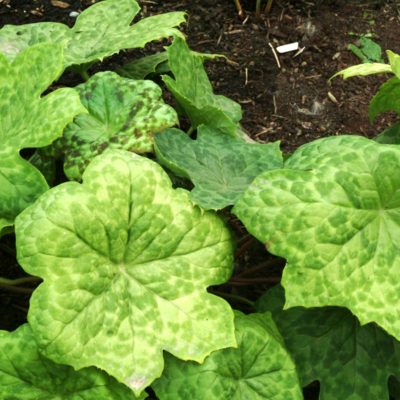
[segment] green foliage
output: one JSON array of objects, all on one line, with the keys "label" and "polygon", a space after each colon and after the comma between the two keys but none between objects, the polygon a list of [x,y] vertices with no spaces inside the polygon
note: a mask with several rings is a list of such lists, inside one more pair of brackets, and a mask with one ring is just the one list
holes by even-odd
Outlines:
[{"label": "green foliage", "polygon": [[258,302],[258,310],[262,312],[268,311],[272,312],[273,316],[289,350],[295,361],[303,386],[317,380],[321,383],[321,389],[319,399],[324,400],[350,399],[354,400],[379,399],[389,399],[388,384],[389,377],[394,376],[400,379],[400,372],[398,367],[400,363],[400,343],[374,324],[361,326],[357,319],[348,310],[336,307],[316,308],[305,308],[299,307],[283,310],[285,298],[282,286],[277,286],[265,294]]},{"label": "green foliage", "polygon": [[[120,75],[132,79],[143,79],[154,73],[159,74],[163,74],[171,72],[168,61],[168,51],[164,51],[154,54],[150,55],[137,59],[133,61],[129,62],[117,70]],[[200,52],[191,51],[192,54],[201,57],[204,61],[208,60],[212,60],[216,58],[227,58],[220,54],[198,53]]]},{"label": "green foliage", "polygon": [[379,143],[386,144],[400,144],[400,123],[397,123],[386,129],[378,135],[373,139]]},{"label": "green foliage", "polygon": [[121,77],[113,72],[108,71],[96,74],[87,82],[76,87],[82,103],[89,112],[77,116],[73,123],[69,124],[65,130],[63,137],[55,145],[55,149],[60,151],[64,156],[64,170],[68,178],[72,180],[81,180],[83,171],[92,159],[106,149],[123,149],[138,153],[153,152],[153,135],[178,123],[177,115],[174,109],[163,102],[160,87],[151,81],[139,80],[132,80]]},{"label": "green foliage", "polygon": [[379,114],[388,111],[394,111],[400,116],[400,79],[396,77],[393,77],[381,86],[376,94],[371,101],[369,108],[369,119],[373,122]]},{"label": "green foliage", "polygon": [[156,153],[161,162],[174,172],[191,180],[195,186],[191,194],[191,199],[205,209],[220,209],[235,203],[240,194],[244,191],[257,175],[265,171],[283,167],[282,153],[279,148],[279,142],[268,144],[249,143],[220,134],[214,129],[201,125],[197,132],[197,140],[192,140],[182,131],[175,129],[171,129],[156,136]]},{"label": "green foliage", "polygon": [[242,116],[241,108],[239,104],[221,95],[215,95],[203,65],[203,57],[197,53],[191,51],[185,41],[180,38],[176,38],[171,46],[167,48],[169,64],[171,70],[174,76],[174,79],[167,75],[163,75],[163,80],[168,88],[171,92],[190,120],[193,128],[196,128],[202,124],[208,125],[230,136],[237,137],[241,137],[244,135],[239,123]]},{"label": "green foliage", "polygon": [[29,325],[25,324],[13,332],[0,331],[0,395],[2,399],[9,400],[96,400],[100,399],[119,400],[132,400],[137,399],[129,389],[116,381],[105,373],[93,367],[74,372],[72,367],[57,364],[47,359],[40,354],[33,334]]},{"label": "green foliage", "polygon": [[391,73],[392,69],[390,65],[381,63],[365,63],[349,67],[343,70],[336,73],[331,79],[338,76],[342,76],[344,80],[356,76],[366,76],[374,74],[387,73]]},{"label": "green foliage", "polygon": [[144,79],[152,73],[156,73],[163,65],[167,64],[168,59],[168,55],[166,51],[154,54],[143,57],[128,63],[122,67],[118,69],[118,73],[122,76],[132,79]]},{"label": "green foliage", "polygon": [[344,79],[356,76],[363,76],[380,73],[391,73],[395,75],[395,77],[393,77],[381,86],[376,94],[371,101],[369,108],[369,117],[371,122],[373,122],[379,114],[388,111],[394,111],[400,115],[400,56],[388,50],[387,53],[389,64],[375,63],[369,63],[352,66],[341,71],[335,74],[332,78],[342,75]]},{"label": "green foliage", "polygon": [[359,39],[359,46],[352,44],[348,45],[348,49],[352,51],[363,63],[384,63],[382,56],[382,50],[379,44],[375,42],[371,39],[367,37],[363,36]]},{"label": "green foliage", "polygon": [[244,315],[236,312],[235,319],[236,335],[238,343],[238,349],[226,349],[214,352],[200,365],[193,362],[182,362],[171,356],[167,356],[165,371],[162,377],[153,384],[156,393],[161,400],[189,399],[194,400],[220,400],[224,399],[237,400],[249,399],[256,400],[302,400],[302,394],[300,389],[295,365],[288,354],[282,339],[269,313]]},{"label": "green foliage", "polygon": [[80,14],[73,28],[59,23],[52,23],[48,22],[29,24],[19,26],[7,25],[0,30],[0,49],[8,58],[12,59],[22,50],[37,43],[50,42],[63,44],[65,51],[64,66],[85,64],[100,60],[116,53],[123,49],[127,49],[144,47],[148,42],[166,37],[182,35],[175,27],[184,22],[184,13],[176,12],[163,14],[146,18],[131,26],[133,18],[138,14],[140,8],[136,0],[104,0],[93,5]]},{"label": "green foliage", "polygon": [[13,224],[16,216],[25,208],[36,200],[48,187],[42,174],[19,155],[20,149],[42,147],[48,145],[62,134],[62,130],[73,118],[77,114],[85,111],[80,102],[77,93],[72,89],[59,89],[45,96],[40,96],[61,73],[63,58],[61,45],[41,44],[32,47],[22,52],[10,64],[4,56],[0,54],[0,109],[1,116],[0,133],[1,140],[0,157],[0,233],[5,227]]},{"label": "green foliage", "polygon": [[[0,331],[0,399],[11,400],[145,399],[145,390],[151,383],[161,400],[199,399],[302,399],[298,375],[303,386],[319,379],[321,386],[320,399],[388,400],[388,385],[395,396],[399,391],[400,283],[400,177],[399,123],[379,135],[374,141],[354,136],[325,138],[302,146],[283,162],[278,142],[264,145],[250,141],[240,126],[241,107],[230,99],[215,94],[202,63],[217,56],[192,52],[176,28],[183,19],[183,13],[168,13],[130,24],[140,9],[134,0],[103,0],[83,12],[72,29],[60,24],[44,23],[2,28],[0,37],[0,89],[0,235],[11,231],[15,219],[17,260],[11,257],[11,273],[18,263],[32,277],[8,276],[0,279],[0,286],[32,293],[27,323],[14,332]],[[133,80],[108,71],[98,73],[75,89],[67,88],[51,91],[51,84],[58,79],[66,66],[78,64],[83,76],[92,62],[127,48],[141,47],[151,40],[178,35],[166,51],[131,63]],[[254,307],[254,303],[242,294],[260,292],[240,288],[257,280],[261,267],[251,265],[252,235],[267,245],[271,253],[287,258],[282,280],[287,298],[279,287],[267,293],[257,305],[265,314],[235,314],[223,297]],[[339,73],[345,77],[390,71],[395,76],[381,88],[369,106],[371,119],[388,110],[399,112],[400,56],[388,51],[389,64],[373,63],[356,66]],[[167,70],[163,80],[198,136],[194,140],[178,129],[168,129],[178,123],[175,109],[163,102],[161,88],[144,77]],[[195,186],[192,192],[173,187],[167,174],[156,162],[135,153],[149,154],[154,148],[159,162],[171,170],[176,182]],[[66,177],[84,182],[66,182],[55,158],[64,157]],[[235,264],[233,236],[227,224],[231,225],[240,242]],[[1,250],[14,239],[10,236],[1,238]],[[229,211],[230,204],[251,235]],[[221,216],[205,209],[223,209]]]},{"label": "green foliage", "polygon": [[286,307],[300,306],[313,307],[332,305],[347,307],[360,319],[361,323],[376,322],[396,338],[400,338],[400,326],[399,311],[396,305],[400,302],[398,273],[399,261],[397,238],[400,233],[398,222],[400,217],[400,182],[397,171],[400,167],[400,148],[384,145],[357,136],[341,136],[318,140],[300,147],[288,160],[285,165],[286,169],[271,171],[261,174],[239,200],[233,210],[251,234],[264,243],[270,252],[287,259],[282,281],[286,291]]},{"label": "green foliage", "polygon": [[19,262],[26,272],[44,278],[44,283],[32,294],[28,318],[43,353],[53,361],[70,365],[77,369],[89,366],[97,366],[127,385],[138,395],[163,371],[162,350],[166,350],[179,358],[201,362],[212,351],[235,345],[232,310],[225,301],[206,292],[207,286],[224,283],[231,274],[233,255],[232,239],[229,232],[219,217],[193,206],[185,190],[173,190],[167,176],[157,164],[134,154],[119,150],[110,150],[95,159],[85,171],[82,185],[71,181],[48,191],[31,207],[22,212],[17,219],[16,230]]}]

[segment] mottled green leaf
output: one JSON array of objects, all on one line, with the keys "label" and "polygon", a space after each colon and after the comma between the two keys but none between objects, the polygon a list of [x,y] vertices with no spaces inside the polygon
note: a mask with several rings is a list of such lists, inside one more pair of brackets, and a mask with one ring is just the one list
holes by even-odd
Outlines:
[{"label": "mottled green leaf", "polygon": [[397,123],[393,125],[386,129],[374,138],[375,141],[382,144],[400,144],[400,123]]},{"label": "mottled green leaf", "polygon": [[126,79],[112,72],[100,72],[92,77],[89,81],[76,87],[82,102],[88,111],[87,114],[78,115],[72,123],[65,129],[63,137],[55,146],[61,148],[64,155],[64,170],[69,179],[80,180],[83,172],[90,161],[107,148],[123,149],[139,153],[152,152],[155,133],[159,132],[178,123],[177,115],[174,109],[163,102],[161,88],[152,81]]},{"label": "mottled green leaf", "polygon": [[56,176],[56,159],[51,157],[46,157],[40,151],[35,151],[33,155],[29,158],[29,162],[36,168],[39,170],[46,180],[49,186],[51,186],[54,184]]},{"label": "mottled green leaf", "polygon": [[146,18],[131,26],[133,19],[141,9],[135,0],[104,0],[93,5],[81,13],[77,19],[74,27],[70,28],[62,24],[49,22],[28,24],[19,26],[13,25],[7,25],[0,30],[0,50],[12,59],[20,51],[34,44],[43,42],[62,43],[65,47],[65,66],[84,64],[99,60],[116,53],[123,49],[143,47],[148,42],[166,37],[182,35],[175,27],[184,22],[184,12],[173,12]]},{"label": "mottled green leaf", "polygon": [[287,259],[282,281],[286,291],[286,307],[300,306],[313,307],[332,305],[347,307],[364,323],[376,322],[395,337],[400,338],[400,250],[397,238],[400,234],[400,150],[397,146],[380,144],[362,137],[342,136],[318,140],[301,147],[287,160],[285,169],[266,172],[257,178],[236,204],[234,212],[256,238],[265,243],[271,252]]},{"label": "mottled green leaf", "polygon": [[58,45],[42,44],[30,48],[19,54],[11,64],[0,54],[0,138],[1,145],[0,152],[0,233],[4,227],[13,224],[14,218],[44,192],[48,189],[45,179],[39,171],[19,155],[20,149],[42,147],[48,145],[54,140],[61,135],[64,128],[73,118],[77,114],[84,111],[77,94],[73,89],[59,89],[45,96],[41,96],[51,83],[58,78],[62,70],[62,48]]},{"label": "mottled green leaf", "polygon": [[31,296],[28,318],[43,353],[53,361],[72,365],[76,370],[90,365],[99,367],[133,389],[137,395],[156,378],[160,376],[163,369],[163,350],[185,360],[201,361],[213,351],[235,345],[233,314],[228,304],[220,298],[207,293],[206,287],[224,283],[231,275],[233,256],[233,245],[229,230],[215,213],[205,212],[192,204],[186,191],[172,189],[169,178],[159,165],[149,159],[121,150],[109,150],[93,160],[83,174],[83,184],[68,182],[51,189],[16,219],[16,232],[19,264],[30,274],[41,277],[45,280]]},{"label": "mottled green leaf", "polygon": [[363,326],[358,321],[348,310],[336,307],[312,308],[295,307],[284,311],[282,309],[285,301],[283,287],[277,286],[265,294],[258,302],[258,311],[272,311],[274,319],[296,364],[303,387],[316,380],[320,381],[320,400],[336,400],[340,399],[363,400],[389,400],[388,381],[390,376],[400,377],[400,343],[373,323]]},{"label": "mottled green leaf", "polygon": [[244,315],[236,312],[235,319],[236,335],[238,343],[238,349],[226,349],[214,352],[201,365],[194,362],[183,362],[171,356],[166,358],[166,366],[163,376],[152,385],[160,400],[174,400],[181,399],[202,400],[206,399],[213,400],[242,400],[246,399],[257,400],[286,400],[303,399],[295,366],[286,349],[282,339],[269,313]]},{"label": "mottled green leaf", "polygon": [[166,63],[168,59],[168,55],[166,51],[146,56],[130,62],[125,65],[117,70],[120,75],[132,79],[143,79],[147,77],[150,73],[155,73],[160,64]]},{"label": "mottled green leaf", "polygon": [[0,331],[0,397],[4,400],[97,400],[101,399],[116,400],[133,400],[138,398],[129,389],[112,378],[105,373],[93,367],[77,371],[68,366],[57,364],[47,359],[40,354],[33,334],[29,325],[25,324],[13,332]]},{"label": "mottled green leaf", "polygon": [[389,64],[377,63],[362,63],[364,64],[355,65],[338,72],[330,79],[332,79],[338,76],[342,76],[344,80],[351,77],[360,76],[365,76],[373,74],[388,73],[392,73],[392,69]]},{"label": "mottled green leaf", "polygon": [[[168,53],[165,51],[158,53],[142,57],[133,61],[129,62],[117,70],[120,75],[132,79],[143,79],[154,72],[158,74],[170,72],[170,68],[168,62]],[[205,53],[191,52],[199,56],[204,60],[212,60],[216,58],[226,58],[225,56],[218,54],[211,54]]]},{"label": "mottled green leaf", "polygon": [[155,151],[161,162],[173,171],[190,179],[195,186],[191,193],[193,201],[206,209],[221,209],[234,203],[243,191],[247,188],[254,178],[262,172],[273,169],[282,168],[283,164],[282,154],[279,148],[279,142],[269,144],[249,143],[224,135],[219,134],[216,130],[203,125],[197,130],[197,140],[192,140],[183,132],[177,129],[170,129],[156,136],[155,143]]},{"label": "mottled green leaf", "polygon": [[202,124],[208,125],[223,132],[228,135],[235,137],[243,135],[239,123],[242,116],[241,108],[239,104],[223,96],[214,94],[213,89],[203,65],[203,58],[201,55],[191,51],[184,40],[180,38],[176,38],[171,46],[167,47],[169,65],[174,76],[174,79],[167,75],[162,77],[166,85],[189,118],[194,128]]},{"label": "mottled green leaf", "polygon": [[372,99],[369,106],[369,119],[373,122],[379,114],[389,111],[396,111],[400,116],[400,79],[396,77],[393,77],[381,86],[378,91]]}]

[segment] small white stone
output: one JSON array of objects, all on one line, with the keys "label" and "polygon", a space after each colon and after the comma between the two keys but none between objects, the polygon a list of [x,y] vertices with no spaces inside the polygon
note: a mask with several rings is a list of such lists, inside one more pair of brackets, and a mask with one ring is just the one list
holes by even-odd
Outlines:
[{"label": "small white stone", "polygon": [[293,42],[295,43],[284,44],[286,45],[279,46],[276,48],[277,52],[281,54],[284,53],[295,51],[299,49],[299,43],[297,42]]},{"label": "small white stone", "polygon": [[75,18],[79,16],[80,13],[76,11],[73,11],[69,13],[69,15],[71,18]]}]

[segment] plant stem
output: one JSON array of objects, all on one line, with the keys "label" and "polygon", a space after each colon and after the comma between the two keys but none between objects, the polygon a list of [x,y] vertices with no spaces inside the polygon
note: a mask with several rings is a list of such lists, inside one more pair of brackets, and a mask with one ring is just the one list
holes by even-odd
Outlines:
[{"label": "plant stem", "polygon": [[41,279],[36,277],[32,277],[25,277],[14,279],[9,279],[0,277],[0,285],[9,286],[16,286],[27,283],[36,283],[41,281]]},{"label": "plant stem", "polygon": [[255,285],[263,283],[278,283],[282,280],[281,279],[280,277],[262,277],[258,278],[240,279],[235,279],[233,278],[229,281],[226,283],[229,285],[236,286],[240,286]]},{"label": "plant stem", "polygon": [[248,305],[254,308],[255,307],[255,303],[252,301],[246,298],[235,294],[217,291],[212,291],[212,293],[217,295],[221,297],[225,297],[225,298],[239,301]]},{"label": "plant stem", "polygon": [[240,2],[240,0],[234,0],[235,2],[236,7],[238,11],[238,14],[240,18],[244,18],[244,12]]},{"label": "plant stem", "polygon": [[4,243],[0,243],[0,250],[4,251],[7,254],[13,257],[17,256],[15,250],[11,248],[5,244]]},{"label": "plant stem", "polygon": [[265,8],[264,13],[267,14],[271,11],[273,0],[268,0],[268,1]]},{"label": "plant stem", "polygon": [[8,285],[0,284],[0,289],[4,289],[9,291],[11,292],[27,294],[31,294],[34,290],[34,288],[24,288],[16,286],[12,286]]},{"label": "plant stem", "polygon": [[256,16],[259,17],[260,15],[261,0],[256,0]]},{"label": "plant stem", "polygon": [[240,243],[238,248],[235,253],[235,258],[238,258],[244,254],[245,252],[250,246],[253,243],[254,239],[251,235],[246,235],[242,241]]},{"label": "plant stem", "polygon": [[283,263],[282,268],[284,265],[284,260],[278,259],[273,258],[265,261],[253,267],[247,269],[239,273],[232,277],[232,279],[236,280],[260,271],[271,267],[277,266],[281,267],[280,263]]},{"label": "plant stem", "polygon": [[190,136],[191,136],[194,131],[194,129],[193,125],[191,125],[187,132],[187,135]]},{"label": "plant stem", "polygon": [[88,73],[87,69],[82,69],[80,70],[79,71],[79,72],[81,76],[84,80],[84,81],[88,81],[90,78],[89,74]]}]

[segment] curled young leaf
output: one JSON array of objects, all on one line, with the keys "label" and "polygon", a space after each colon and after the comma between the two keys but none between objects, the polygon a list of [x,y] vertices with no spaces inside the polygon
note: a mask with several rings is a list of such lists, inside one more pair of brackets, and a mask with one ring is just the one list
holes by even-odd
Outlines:
[{"label": "curled young leaf", "polygon": [[68,182],[49,190],[37,202],[17,218],[16,229],[19,263],[29,273],[45,280],[32,295],[28,318],[43,353],[53,361],[68,364],[77,369],[89,366],[97,366],[127,385],[138,395],[156,378],[160,376],[163,369],[163,349],[179,358],[201,362],[213,351],[235,345],[233,313],[227,302],[206,292],[207,287],[225,282],[231,275],[233,259],[233,245],[231,235],[224,223],[216,214],[204,211],[192,204],[186,191],[172,189],[170,180],[160,166],[146,158],[121,150],[109,150],[93,160],[83,174],[83,184]]},{"label": "curled young leaf", "polygon": [[225,349],[215,352],[208,356],[203,364],[198,364],[194,362],[183,362],[171,356],[166,357],[166,365],[164,373],[152,386],[160,400],[188,399],[195,400],[220,400],[224,399],[235,400],[249,399],[254,400],[298,400],[303,399],[295,366],[285,347],[284,343],[269,313],[244,315],[237,312],[235,316],[236,335],[238,343],[238,349]]},{"label": "curled young leaf", "polygon": [[397,172],[400,167],[400,150],[397,146],[383,145],[364,138],[353,136],[341,136],[318,140],[300,147],[286,163],[286,169],[266,172],[257,178],[236,204],[234,211],[252,234],[267,245],[269,251],[287,259],[282,281],[286,291],[286,307],[302,306],[313,307],[332,305],[347,307],[360,319],[361,323],[375,322],[396,338],[400,338],[400,249],[397,239],[400,235],[400,178]]},{"label": "curled young leaf", "polygon": [[344,80],[356,76],[365,76],[373,74],[388,73],[393,73],[392,68],[389,64],[377,63],[362,63],[364,64],[355,65],[338,72],[329,79],[332,79],[338,76],[342,76]]},{"label": "curled young leaf", "polygon": [[0,53],[0,117],[1,121],[0,130],[1,143],[0,154],[0,234],[4,227],[12,225],[16,216],[49,188],[42,174],[19,155],[20,149],[42,147],[48,145],[61,135],[64,128],[77,114],[85,111],[79,100],[78,94],[72,89],[59,89],[45,96],[41,96],[51,83],[58,78],[62,71],[63,54],[61,45],[41,44],[32,47],[19,54],[11,64]]}]

